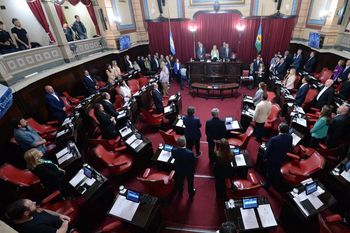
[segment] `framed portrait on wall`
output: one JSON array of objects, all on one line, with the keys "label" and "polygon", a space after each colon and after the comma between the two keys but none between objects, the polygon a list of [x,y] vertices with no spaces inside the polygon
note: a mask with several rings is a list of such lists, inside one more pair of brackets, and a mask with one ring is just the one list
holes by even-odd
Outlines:
[{"label": "framed portrait on wall", "polygon": [[[215,0],[190,0],[190,5],[194,6],[209,5],[213,5],[215,2]],[[219,4],[244,4],[245,2],[245,0],[219,0]]]}]

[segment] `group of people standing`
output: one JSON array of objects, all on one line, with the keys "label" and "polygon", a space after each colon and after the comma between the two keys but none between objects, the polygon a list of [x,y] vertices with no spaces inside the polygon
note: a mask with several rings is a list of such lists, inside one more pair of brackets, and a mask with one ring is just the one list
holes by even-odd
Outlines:
[{"label": "group of people standing", "polygon": [[206,50],[202,42],[198,41],[197,43],[196,54],[196,59],[201,60],[209,59],[209,58],[213,61],[217,61],[221,59],[223,61],[232,60],[236,60],[236,53],[232,51],[228,43],[224,42],[223,41],[222,48],[221,46],[219,50],[217,46],[217,45],[214,44],[210,52],[210,54],[205,52],[207,51]]}]

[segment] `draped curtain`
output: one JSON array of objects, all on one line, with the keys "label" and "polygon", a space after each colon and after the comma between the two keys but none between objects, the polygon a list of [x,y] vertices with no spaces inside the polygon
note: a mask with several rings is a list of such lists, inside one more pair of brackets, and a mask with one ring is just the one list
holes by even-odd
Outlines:
[{"label": "draped curtain", "polygon": [[36,0],[38,1],[27,2],[28,5],[35,17],[48,35],[50,39],[51,42],[55,42],[55,39],[50,29],[49,24],[46,18],[45,14],[41,5],[40,1]]},{"label": "draped curtain", "polygon": [[[187,61],[194,56],[194,38],[196,43],[200,40],[204,45],[208,54],[215,43],[219,49],[224,41],[229,43],[232,50],[236,52],[239,59],[246,63],[251,62],[254,57],[258,54],[255,47],[255,42],[260,20],[259,18],[253,19],[241,19],[239,14],[200,14],[192,21],[188,21],[170,22],[172,32],[176,51],[176,56],[183,61]],[[266,18],[262,20],[262,49],[261,53],[266,62],[270,62],[269,61],[276,51],[282,51],[288,48],[295,22],[295,18],[282,19],[270,18]],[[158,52],[164,54],[169,54],[170,50],[169,39],[169,22],[151,22],[147,24],[150,44],[150,49],[152,53]],[[239,34],[235,26],[239,23],[245,26],[245,30]],[[193,35],[188,29],[189,25],[197,25],[197,32]]]},{"label": "draped curtain", "polygon": [[55,9],[56,11],[61,24],[62,26],[65,22],[65,20],[64,13],[63,13],[61,5],[55,4],[54,3]]}]

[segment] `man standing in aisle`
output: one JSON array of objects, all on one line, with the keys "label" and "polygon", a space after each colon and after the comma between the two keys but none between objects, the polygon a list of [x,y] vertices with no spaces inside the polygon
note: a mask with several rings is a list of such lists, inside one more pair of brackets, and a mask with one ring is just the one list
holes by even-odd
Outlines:
[{"label": "man standing in aisle", "polygon": [[184,133],[187,143],[187,148],[192,151],[193,145],[195,145],[196,153],[196,157],[199,157],[201,154],[200,150],[200,146],[201,130],[200,132],[201,124],[200,120],[198,117],[194,116],[195,110],[194,106],[189,106],[187,110],[187,116],[184,117],[183,122],[183,123],[186,127],[184,131]]},{"label": "man standing in aisle", "polygon": [[268,100],[268,96],[266,92],[264,92],[263,96],[263,100],[259,103],[257,105],[255,109],[254,118],[253,116],[253,121],[255,121],[255,127],[256,141],[258,142],[262,142],[262,139],[264,135],[264,125],[267,120],[267,119],[271,112],[272,106],[271,102]]}]

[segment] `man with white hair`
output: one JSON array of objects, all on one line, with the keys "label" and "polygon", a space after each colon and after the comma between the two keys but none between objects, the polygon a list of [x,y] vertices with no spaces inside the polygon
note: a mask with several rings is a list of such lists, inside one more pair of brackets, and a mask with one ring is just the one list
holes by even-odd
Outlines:
[{"label": "man with white hair", "polygon": [[337,146],[340,139],[345,140],[349,137],[350,122],[349,111],[349,107],[345,105],[340,105],[337,110],[337,114],[333,119],[328,129],[326,143],[329,148],[333,148]]},{"label": "man with white hair", "polygon": [[332,79],[328,79],[325,83],[325,85],[318,94],[315,99],[315,107],[320,109],[325,105],[331,105],[333,101],[334,91],[333,85],[334,81]]}]

